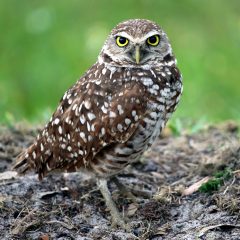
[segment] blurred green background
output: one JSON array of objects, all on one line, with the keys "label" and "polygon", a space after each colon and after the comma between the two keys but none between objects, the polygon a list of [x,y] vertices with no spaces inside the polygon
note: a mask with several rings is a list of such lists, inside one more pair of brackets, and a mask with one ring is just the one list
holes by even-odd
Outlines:
[{"label": "blurred green background", "polygon": [[125,0],[117,1],[103,0],[99,1],[95,0],[47,1],[6,0],[0,2],[0,121],[21,121],[25,119],[35,122],[44,122],[56,107],[59,100],[65,91],[95,62],[102,45],[110,30],[120,21],[131,18],[145,18],[153,20],[159,23],[167,33],[170,39],[181,70],[184,77],[184,95],[174,118],[205,119],[209,121],[218,121],[228,119],[240,120],[240,0],[232,0]]}]

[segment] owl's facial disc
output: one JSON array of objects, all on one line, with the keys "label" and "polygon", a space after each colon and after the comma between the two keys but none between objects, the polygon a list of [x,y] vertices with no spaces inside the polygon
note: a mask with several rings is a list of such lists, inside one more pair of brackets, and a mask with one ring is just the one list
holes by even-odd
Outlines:
[{"label": "owl's facial disc", "polygon": [[163,30],[159,26],[152,22],[147,20],[130,20],[125,22],[121,23],[115,28],[114,28],[106,41],[104,46],[100,54],[100,60],[111,65],[117,66],[132,67],[141,67],[144,65],[155,66],[157,62],[163,61],[164,57],[169,54],[172,54],[172,50],[167,37]]}]

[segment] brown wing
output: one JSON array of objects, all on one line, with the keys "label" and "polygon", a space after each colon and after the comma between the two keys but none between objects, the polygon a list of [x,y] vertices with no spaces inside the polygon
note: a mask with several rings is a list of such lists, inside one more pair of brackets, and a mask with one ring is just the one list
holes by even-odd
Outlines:
[{"label": "brown wing", "polygon": [[15,167],[20,173],[24,173],[33,167],[39,175],[40,180],[47,172],[57,169],[69,171],[74,171],[82,167],[87,167],[89,163],[102,148],[112,143],[118,143],[127,141],[136,129],[140,120],[146,112],[146,101],[143,87],[135,82],[120,82],[113,84],[104,84],[97,80],[90,81],[80,81],[65,93],[56,112],[54,113],[52,118],[45,128],[38,137],[34,144],[18,157],[18,162]]}]

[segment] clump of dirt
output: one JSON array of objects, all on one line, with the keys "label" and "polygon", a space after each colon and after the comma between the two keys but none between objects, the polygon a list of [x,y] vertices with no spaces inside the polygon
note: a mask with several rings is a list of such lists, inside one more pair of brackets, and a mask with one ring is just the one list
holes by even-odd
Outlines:
[{"label": "clump of dirt", "polygon": [[[140,161],[128,167],[118,176],[118,180],[130,189],[136,198],[136,202],[121,194],[113,182],[109,182],[109,187],[113,197],[119,209],[126,218],[131,229],[129,233],[121,229],[112,229],[109,212],[106,208],[102,197],[95,184],[95,180],[81,173],[63,174],[51,174],[39,182],[36,175],[32,174],[22,177],[17,176],[11,169],[15,157],[21,150],[32,143],[39,129],[18,126],[14,127],[0,127],[0,239],[39,239],[43,240],[56,239],[75,239],[80,240],[103,239],[119,240],[148,239],[152,240],[169,239],[239,239],[240,233],[240,151],[239,132],[237,124],[231,122],[208,128],[192,135],[186,134],[174,137],[168,129],[142,157]],[[220,179],[219,184],[210,191],[202,192],[198,189],[204,184],[210,184],[216,179]],[[224,175],[226,170],[228,175]]]},{"label": "clump of dirt", "polygon": [[160,223],[158,224],[165,223],[167,219],[168,221],[170,218],[170,212],[169,212],[171,207],[167,204],[163,204],[162,202],[154,201],[150,201],[146,203],[145,203],[139,211],[139,215],[144,219],[151,221],[157,220]]}]

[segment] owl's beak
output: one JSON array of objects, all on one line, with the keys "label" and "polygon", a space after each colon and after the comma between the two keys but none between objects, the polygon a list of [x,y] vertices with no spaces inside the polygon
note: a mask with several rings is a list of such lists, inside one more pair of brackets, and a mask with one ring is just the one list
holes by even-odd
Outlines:
[{"label": "owl's beak", "polygon": [[137,64],[139,64],[141,59],[140,58],[140,47],[141,46],[137,45],[135,47],[135,59]]}]

